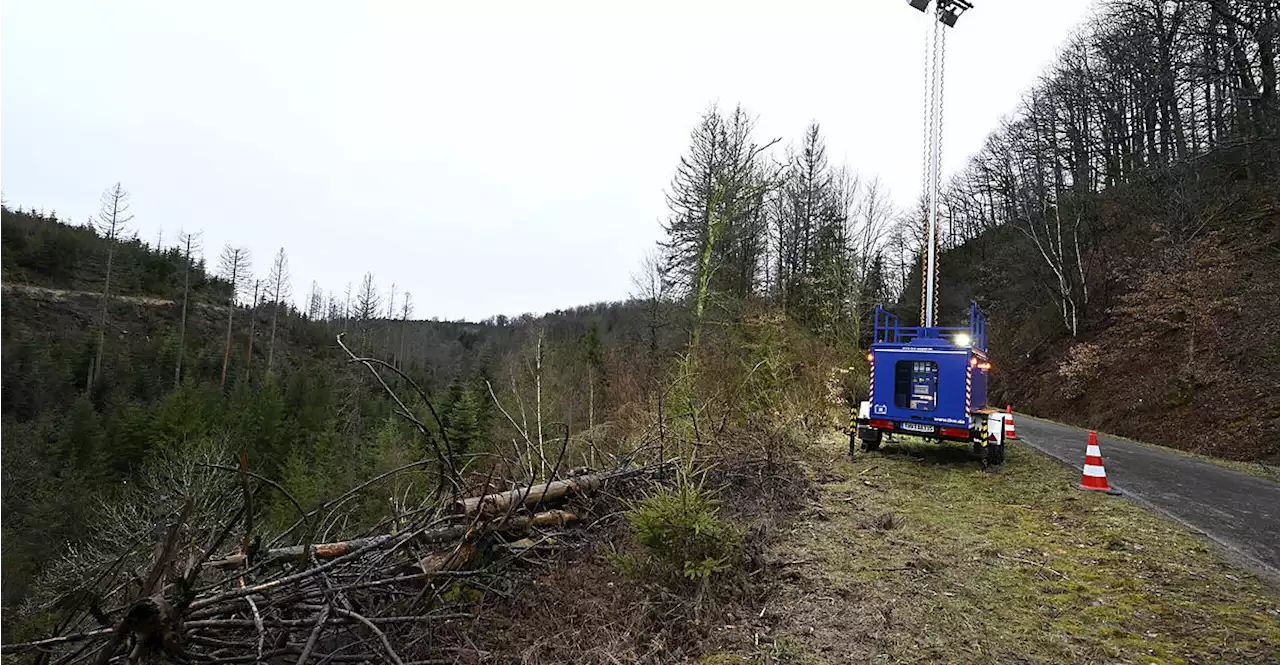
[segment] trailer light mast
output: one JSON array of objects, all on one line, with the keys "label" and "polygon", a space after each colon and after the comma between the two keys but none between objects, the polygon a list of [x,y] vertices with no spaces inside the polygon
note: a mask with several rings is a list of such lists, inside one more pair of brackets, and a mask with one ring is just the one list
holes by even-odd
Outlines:
[{"label": "trailer light mast", "polygon": [[[936,324],[937,258],[940,170],[943,117],[943,87],[945,60],[945,32],[940,26],[953,27],[962,13],[974,7],[968,0],[937,0],[935,16],[937,23],[932,24],[932,52],[926,63],[926,150],[928,207],[924,240],[927,244],[922,253],[924,259],[921,319],[921,327],[932,327]],[[931,0],[908,0],[909,5],[922,12],[927,12]]]}]

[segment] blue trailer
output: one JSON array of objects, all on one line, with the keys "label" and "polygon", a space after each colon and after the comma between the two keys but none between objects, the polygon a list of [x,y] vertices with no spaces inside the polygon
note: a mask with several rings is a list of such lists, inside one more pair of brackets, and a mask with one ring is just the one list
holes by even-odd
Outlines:
[{"label": "blue trailer", "polygon": [[985,464],[1001,464],[1004,459],[1004,414],[987,406],[986,391],[991,364],[987,356],[986,321],[981,311],[975,302],[970,306],[968,327],[902,327],[896,316],[876,306],[873,343],[867,355],[869,366],[869,399],[861,403],[850,433],[850,453],[855,453],[855,433],[864,451],[878,449],[883,438],[898,435],[910,435],[938,442],[957,441],[970,442]]},{"label": "blue trailer", "polygon": [[[922,270],[921,327],[902,327],[896,316],[876,307],[873,343],[867,357],[870,366],[869,395],[850,416],[850,454],[856,453],[858,439],[864,450],[876,450],[885,437],[908,435],[936,441],[970,441],[985,465],[1003,463],[1005,415],[987,406],[986,391],[991,364],[988,359],[986,321],[976,303],[970,305],[968,327],[936,327],[939,239],[938,226],[941,175],[942,103],[941,66],[926,67],[928,109],[926,115],[927,206],[921,248]],[[932,20],[953,28],[959,15],[974,7],[968,0],[937,0]],[[934,25],[932,46],[936,60],[945,51],[945,40],[937,41],[944,34]],[[932,0],[910,0],[911,6],[926,13]]]}]

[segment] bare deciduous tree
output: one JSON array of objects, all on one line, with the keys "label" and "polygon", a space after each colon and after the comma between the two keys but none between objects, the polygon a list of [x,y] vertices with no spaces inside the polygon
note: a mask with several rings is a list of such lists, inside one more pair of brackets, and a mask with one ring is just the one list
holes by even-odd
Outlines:
[{"label": "bare deciduous tree", "polygon": [[[1097,217],[1096,193],[1224,146],[1241,152],[1247,178],[1275,160],[1274,131],[1280,119],[1277,101],[1276,54],[1280,31],[1280,7],[1273,1],[1242,0],[1178,1],[1158,0],[1118,0],[1102,4],[1094,20],[1068,43],[1047,75],[1026,96],[1018,113],[995,132],[948,188],[946,219],[953,222],[947,240],[954,246],[997,226],[1013,225],[1033,247],[1065,329],[1075,334],[1090,305],[1091,257],[1096,241],[1091,221]],[[1170,204],[1165,230],[1174,241],[1195,237],[1204,222],[1184,213],[1194,206]]]},{"label": "bare deciduous tree", "polygon": [[883,256],[890,233],[895,210],[879,179],[872,179],[861,186],[850,217],[851,227],[848,234],[851,265],[850,304],[851,310],[852,340],[859,341],[861,336],[861,324],[866,313],[883,294]]}]

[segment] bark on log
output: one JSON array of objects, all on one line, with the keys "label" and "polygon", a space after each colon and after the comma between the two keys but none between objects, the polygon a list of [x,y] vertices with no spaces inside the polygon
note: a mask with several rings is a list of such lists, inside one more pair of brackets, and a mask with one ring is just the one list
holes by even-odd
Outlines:
[{"label": "bark on log", "polygon": [[555,509],[538,513],[531,516],[525,515],[518,515],[494,524],[494,530],[505,531],[522,530],[535,526],[557,526],[564,525],[577,520],[577,515],[568,511]]},{"label": "bark on log", "polygon": [[474,543],[464,541],[452,550],[428,555],[419,564],[422,572],[426,574],[449,571],[457,571],[473,559],[478,551]]}]

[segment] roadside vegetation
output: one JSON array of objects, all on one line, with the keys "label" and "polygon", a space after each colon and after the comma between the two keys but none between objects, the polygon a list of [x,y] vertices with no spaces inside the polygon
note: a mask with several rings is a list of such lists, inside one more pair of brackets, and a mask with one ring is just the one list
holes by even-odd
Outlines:
[{"label": "roadside vegetation", "polygon": [[724,631],[736,634],[742,647],[703,662],[876,663],[1121,663],[1171,665],[1197,663],[1270,664],[1280,658],[1280,593],[1265,582],[1239,570],[1204,541],[1126,500],[1074,489],[1080,474],[1028,447],[1014,443],[1007,463],[995,471],[981,471],[962,446],[940,446],[908,439],[885,444],[881,452],[847,457],[845,439],[829,436],[811,450],[808,466],[820,491],[801,519],[769,552],[780,583],[756,619]]},{"label": "roadside vegetation", "polygon": [[[881,302],[910,322],[918,310],[921,209],[897,209],[878,179],[830,161],[819,123],[796,128],[792,143],[760,133],[749,109],[710,106],[692,124],[686,153],[673,157],[662,240],[638,270],[628,300],[477,322],[415,320],[413,297],[367,272],[359,284],[292,286],[284,247],[256,267],[246,245],[202,249],[198,233],[138,239],[123,185],[108,188],[96,219],[81,227],[44,211],[1,205],[3,301],[3,595],[6,650],[35,661],[51,633],[69,663],[89,658],[76,641],[101,640],[104,663],[136,646],[145,657],[181,647],[210,662],[260,662],[269,643],[284,657],[414,662],[1001,663],[1276,663],[1280,607],[1275,590],[1237,570],[1195,537],[1125,501],[1076,491],[1072,472],[1019,445],[1000,469],[983,473],[963,448],[897,442],[850,461],[831,430],[865,394],[869,314]],[[1233,460],[1275,460],[1280,407],[1268,388],[1280,378],[1280,258],[1275,3],[1107,1],[1024,104],[944,190],[941,321],[955,323],[976,299],[991,316],[992,400]],[[518,534],[477,499],[604,470],[634,474],[591,497],[561,495],[574,519],[522,504]],[[319,563],[316,543],[371,548],[366,536],[389,546],[384,556]],[[161,631],[126,644],[126,618],[169,607]],[[364,622],[331,592],[329,574],[382,613]],[[414,554],[403,534],[444,525],[463,530]],[[212,622],[193,626],[182,613],[198,599]]]}]

